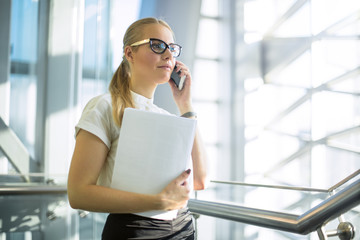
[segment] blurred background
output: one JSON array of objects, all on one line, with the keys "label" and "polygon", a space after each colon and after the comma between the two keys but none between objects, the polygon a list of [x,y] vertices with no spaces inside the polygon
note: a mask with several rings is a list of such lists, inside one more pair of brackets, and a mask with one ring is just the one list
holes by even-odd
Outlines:
[{"label": "blurred background", "polygon": [[[243,206],[298,214],[302,214],[330,195],[322,192],[308,192],[228,184],[222,182],[234,182],[328,189],[360,169],[360,0],[130,0],[0,0],[0,184],[8,189],[0,194],[0,240],[17,239],[100,239],[106,214],[77,211],[70,208],[64,191],[70,162],[75,143],[74,128],[87,101],[93,97],[106,92],[113,73],[122,59],[122,38],[127,27],[136,20],[145,17],[157,17],[167,21],[175,33],[177,43],[184,47],[180,59],[191,68],[193,80],[193,102],[198,115],[198,123],[209,154],[211,183],[208,189],[194,194],[195,199],[227,202]],[[299,235],[201,215],[197,220],[198,239],[275,239],[319,239],[317,234]],[[157,87],[155,103],[173,113],[178,114],[168,84]],[[344,217],[360,229],[360,210],[357,206]],[[42,194],[46,186],[61,190],[52,194]],[[16,191],[20,189],[38,189],[33,191]],[[9,187],[17,187],[14,191],[9,193]],[[330,223],[330,228],[336,228],[336,223]]]}]

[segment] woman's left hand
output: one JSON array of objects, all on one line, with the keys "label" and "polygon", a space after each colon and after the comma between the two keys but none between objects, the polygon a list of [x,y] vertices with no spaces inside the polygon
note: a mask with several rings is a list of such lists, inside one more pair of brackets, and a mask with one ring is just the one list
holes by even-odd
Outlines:
[{"label": "woman's left hand", "polygon": [[183,88],[180,90],[178,89],[173,81],[169,81],[175,102],[179,109],[181,115],[187,112],[192,111],[193,111],[192,105],[191,94],[191,82],[192,80],[190,71],[188,67],[183,63],[179,61],[176,61],[176,67],[175,71],[177,72],[181,71],[180,76],[180,77],[185,76],[186,76]]}]

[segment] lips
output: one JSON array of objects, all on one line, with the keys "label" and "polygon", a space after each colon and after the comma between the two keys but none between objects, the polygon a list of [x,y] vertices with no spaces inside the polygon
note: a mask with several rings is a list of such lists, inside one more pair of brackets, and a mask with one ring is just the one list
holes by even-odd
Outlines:
[{"label": "lips", "polygon": [[158,67],[159,68],[171,70],[171,66],[169,65],[163,65]]}]

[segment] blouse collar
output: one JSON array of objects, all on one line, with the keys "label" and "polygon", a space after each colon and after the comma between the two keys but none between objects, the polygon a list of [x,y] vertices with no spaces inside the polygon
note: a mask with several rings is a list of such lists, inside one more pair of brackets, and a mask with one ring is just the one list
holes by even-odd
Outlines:
[{"label": "blouse collar", "polygon": [[153,104],[153,98],[149,98],[151,99],[145,97],[130,90],[131,94],[133,99],[136,104],[142,104],[146,105]]}]

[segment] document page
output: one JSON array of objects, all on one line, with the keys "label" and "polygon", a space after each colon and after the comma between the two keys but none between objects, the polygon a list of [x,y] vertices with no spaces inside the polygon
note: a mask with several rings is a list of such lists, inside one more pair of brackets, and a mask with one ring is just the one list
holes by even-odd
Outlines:
[{"label": "document page", "polygon": [[[131,108],[126,108],[124,114],[119,139],[113,174],[111,187],[126,191],[147,194],[156,194],[160,192],[174,179],[187,169],[192,168],[191,153],[195,134],[196,124],[196,120],[169,115],[145,111]],[[177,210],[173,211],[151,211],[142,213],[138,213],[138,215],[160,219],[171,219],[175,218],[177,214]],[[190,186],[193,186],[192,173],[188,179]]]}]

